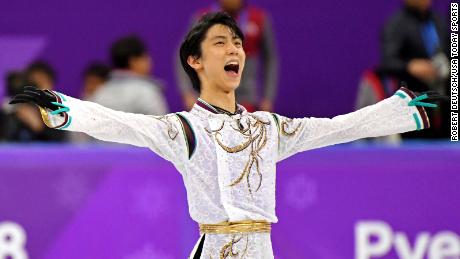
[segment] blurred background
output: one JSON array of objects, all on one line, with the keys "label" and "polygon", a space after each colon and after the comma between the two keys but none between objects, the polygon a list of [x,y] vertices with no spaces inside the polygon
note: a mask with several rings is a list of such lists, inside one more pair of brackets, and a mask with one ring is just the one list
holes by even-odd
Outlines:
[{"label": "blurred background", "polygon": [[[178,62],[178,50],[182,39],[193,23],[203,14],[210,11],[225,10],[235,17],[246,36],[245,49],[248,57],[242,83],[237,93],[237,100],[249,110],[266,110],[290,117],[330,117],[354,111],[392,95],[403,81],[413,91],[433,90],[449,95],[449,0],[330,1],[220,0],[179,1],[72,1],[60,0],[30,1],[18,0],[2,4],[0,11],[0,237],[0,258],[187,258],[198,238],[198,225],[189,219],[185,189],[179,173],[169,164],[147,150],[99,142],[85,135],[47,129],[36,108],[28,105],[13,107],[7,104],[10,97],[29,84],[98,103],[116,110],[157,115],[191,109],[196,97]],[[440,109],[428,111],[432,126],[429,130],[368,140],[302,153],[278,165],[277,212],[280,221],[274,226],[272,238],[276,258],[460,258],[460,149],[450,141],[449,106],[441,105]]]}]

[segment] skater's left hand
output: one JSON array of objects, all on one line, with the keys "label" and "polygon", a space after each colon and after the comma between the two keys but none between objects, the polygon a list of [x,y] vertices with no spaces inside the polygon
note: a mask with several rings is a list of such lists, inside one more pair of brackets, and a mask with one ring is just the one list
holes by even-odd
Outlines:
[{"label": "skater's left hand", "polygon": [[449,101],[450,99],[448,96],[439,94],[438,92],[434,91],[428,91],[424,92],[420,92],[422,93],[414,92],[417,96],[417,97],[413,99],[409,102],[409,106],[421,106],[433,108],[437,108],[439,103]]},{"label": "skater's left hand", "polygon": [[[436,108],[440,102],[446,102],[450,100],[449,96],[439,94],[438,92],[434,91],[427,91],[423,92],[413,92],[417,97],[413,99],[409,102],[409,106],[421,106],[425,107]],[[401,87],[403,87],[409,89],[406,82],[401,82]]]}]

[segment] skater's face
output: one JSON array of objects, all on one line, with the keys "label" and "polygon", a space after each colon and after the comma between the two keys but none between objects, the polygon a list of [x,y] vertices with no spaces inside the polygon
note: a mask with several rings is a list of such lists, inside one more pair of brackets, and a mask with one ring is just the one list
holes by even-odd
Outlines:
[{"label": "skater's face", "polygon": [[245,53],[243,49],[242,41],[228,26],[217,24],[211,27],[207,32],[205,38],[201,44],[202,55],[198,58],[190,56],[187,61],[192,68],[194,68],[197,73],[201,83],[201,88],[214,88],[214,90],[222,90],[226,92],[234,91],[240,84],[242,72],[244,68],[245,60]]}]

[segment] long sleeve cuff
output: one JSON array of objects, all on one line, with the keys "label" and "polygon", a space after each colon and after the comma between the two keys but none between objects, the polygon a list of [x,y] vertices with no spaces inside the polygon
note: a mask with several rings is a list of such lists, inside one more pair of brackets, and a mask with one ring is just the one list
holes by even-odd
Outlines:
[{"label": "long sleeve cuff", "polygon": [[[425,110],[424,107],[420,106],[414,106],[416,110],[412,115],[417,127],[416,130],[426,129],[430,127],[429,119]],[[407,99],[407,102],[409,106],[409,102],[413,99],[417,97],[416,96],[413,92],[406,88],[402,87],[394,94],[398,96],[403,99]]]},{"label": "long sleeve cuff", "polygon": [[[72,121],[72,116],[70,116],[68,112],[64,112],[57,114],[53,114],[53,111],[47,108],[39,107],[40,112],[43,120],[46,126],[50,128],[59,129],[65,129],[71,125]],[[69,110],[66,97],[58,92],[51,91],[49,92],[56,96],[56,102],[60,104],[68,110]]]}]

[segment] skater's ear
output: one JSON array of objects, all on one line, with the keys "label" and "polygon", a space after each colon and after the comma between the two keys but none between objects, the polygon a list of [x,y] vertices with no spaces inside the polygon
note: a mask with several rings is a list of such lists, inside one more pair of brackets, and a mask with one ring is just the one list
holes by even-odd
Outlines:
[{"label": "skater's ear", "polygon": [[201,63],[201,58],[194,56],[190,56],[187,58],[187,62],[193,69],[198,70],[202,68],[203,67]]}]

